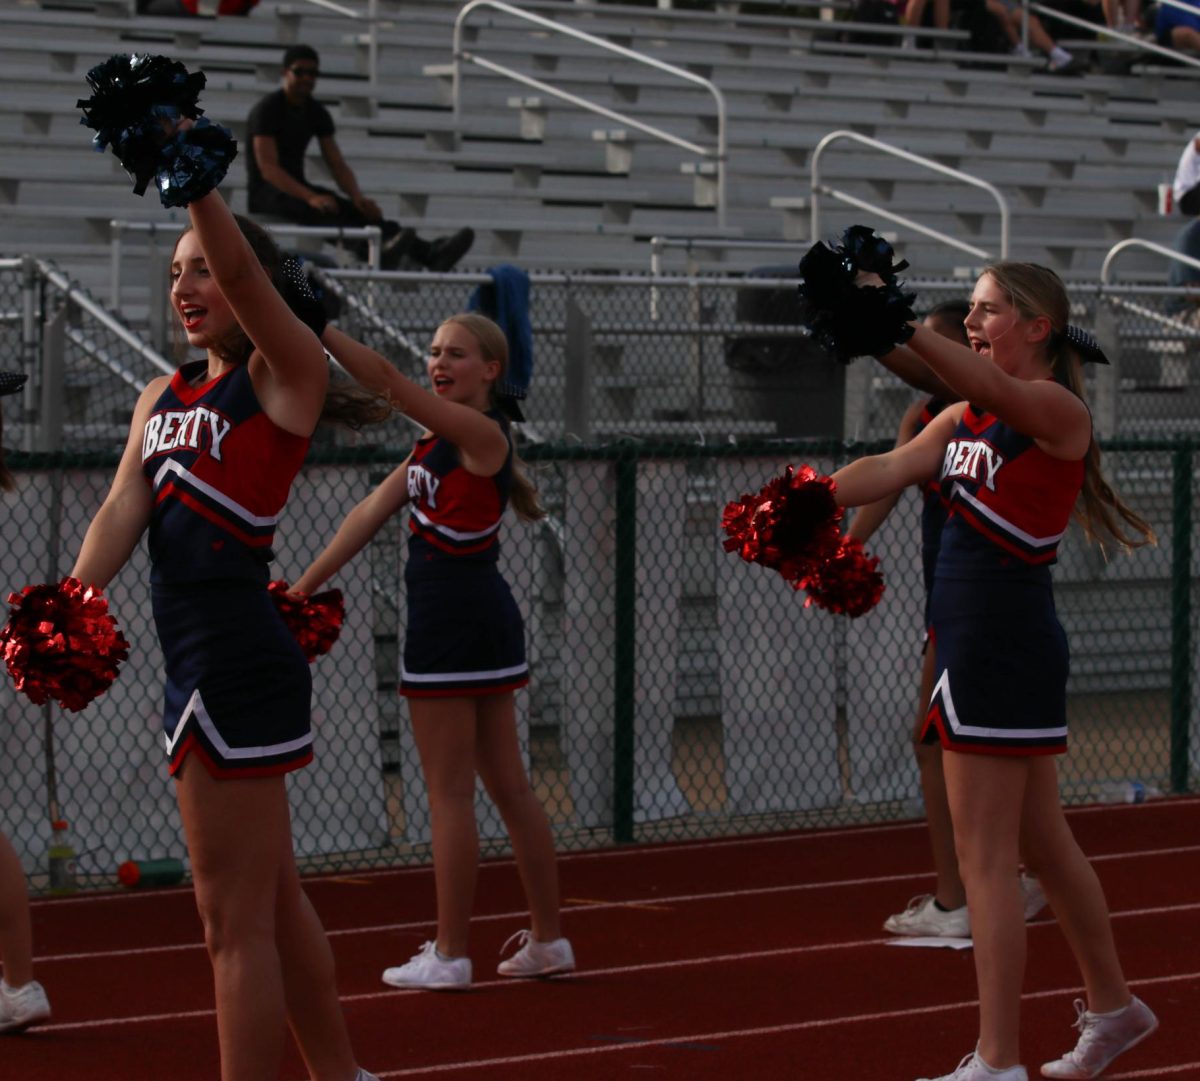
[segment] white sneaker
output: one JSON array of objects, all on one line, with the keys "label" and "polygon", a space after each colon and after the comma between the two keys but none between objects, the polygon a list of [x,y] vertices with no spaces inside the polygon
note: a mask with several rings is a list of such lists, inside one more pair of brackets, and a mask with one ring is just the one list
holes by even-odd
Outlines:
[{"label": "white sneaker", "polygon": [[48,1019],[51,1015],[51,1009],[43,987],[36,981],[31,981],[18,988],[14,988],[0,978],[0,1032],[19,1032]]},{"label": "white sneaker", "polygon": [[970,937],[971,932],[967,905],[946,912],[936,906],[934,894],[913,897],[904,912],[890,916],[883,925],[884,930],[894,935],[928,937]]},{"label": "white sneaker", "polygon": [[497,969],[499,975],[509,977],[530,978],[569,972],[575,970],[575,960],[569,939],[561,938],[548,942],[540,942],[534,939],[530,931],[522,930],[509,937],[501,949],[502,954],[515,940],[520,948],[512,957],[500,963]]},{"label": "white sneaker", "polygon": [[382,975],[383,982],[393,987],[438,990],[465,990],[470,988],[473,967],[468,957],[444,958],[437,951],[435,942],[430,941],[423,944],[418,953],[403,965],[386,969]]},{"label": "white sneaker", "polygon": [[964,1058],[953,1072],[937,1078],[930,1079],[922,1078],[917,1081],[1028,1081],[1026,1068],[1020,1065],[998,1070],[990,1066],[981,1058],[976,1050]]},{"label": "white sneaker", "polygon": [[1074,1049],[1059,1059],[1042,1065],[1041,1070],[1043,1077],[1057,1079],[1088,1079],[1098,1077],[1117,1056],[1139,1043],[1157,1029],[1159,1022],[1154,1013],[1136,996],[1126,1008],[1106,1014],[1096,1014],[1086,1009],[1083,999],[1076,999],[1074,1004],[1078,1015],[1075,1025],[1080,1031],[1080,1036]]},{"label": "white sneaker", "polygon": [[1048,903],[1046,896],[1037,878],[1026,874],[1020,874],[1020,884],[1024,908],[1024,917],[1027,922],[1035,919]]}]

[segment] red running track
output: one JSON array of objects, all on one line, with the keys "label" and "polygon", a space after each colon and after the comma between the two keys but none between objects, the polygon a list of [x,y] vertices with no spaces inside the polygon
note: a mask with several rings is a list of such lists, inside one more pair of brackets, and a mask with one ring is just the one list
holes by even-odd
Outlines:
[{"label": "red running track", "polygon": [[[450,1081],[646,1078],[695,1081],[786,1078],[801,1081],[901,1081],[948,1072],[974,1044],[976,1023],[971,951],[893,948],[879,929],[883,918],[931,886],[924,827],[915,823],[570,854],[561,859],[566,928],[582,967],[572,977],[516,984],[493,975],[502,942],[526,924],[515,870],[509,861],[488,862],[481,871],[471,945],[477,986],[467,995],[397,991],[379,983],[382,967],[404,961],[432,934],[433,884],[427,867],[311,880],[305,885],[331,936],[339,967],[339,986],[359,1060],[382,1078],[444,1078]],[[32,1081],[217,1081],[218,1070],[210,972],[190,889],[35,901],[37,974],[52,998],[55,1016],[44,1028],[0,1041],[0,1077]],[[1200,1079],[1200,1046],[1190,1039],[1200,1004],[1200,798],[1070,811],[1071,824],[1105,884],[1126,974],[1163,1021],[1160,1033],[1116,1063],[1108,1078]],[[1051,918],[1030,925],[1023,1041],[1029,1071],[1072,1046],[1077,977],[1061,934]],[[300,1081],[306,1072],[293,1052],[280,1077]]]}]

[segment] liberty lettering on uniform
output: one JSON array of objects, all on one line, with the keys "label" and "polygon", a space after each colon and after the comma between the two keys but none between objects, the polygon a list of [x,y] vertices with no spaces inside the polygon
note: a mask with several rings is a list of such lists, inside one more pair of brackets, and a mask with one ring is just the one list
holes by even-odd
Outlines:
[{"label": "liberty lettering on uniform", "polygon": [[941,476],[943,480],[947,478],[966,478],[985,485],[990,490],[995,491],[997,474],[1004,463],[1004,458],[991,444],[983,440],[965,439],[949,441],[946,448]]},{"label": "liberty lettering on uniform", "polygon": [[419,502],[423,489],[427,494],[427,501],[430,508],[437,509],[436,494],[442,480],[419,464],[411,464],[409,468],[407,478],[408,496],[414,502]]},{"label": "liberty lettering on uniform", "polygon": [[153,414],[147,421],[143,437],[143,460],[181,448],[196,450],[207,449],[214,460],[221,460],[221,443],[232,428],[231,421],[206,406],[196,406],[187,410],[166,410]]}]

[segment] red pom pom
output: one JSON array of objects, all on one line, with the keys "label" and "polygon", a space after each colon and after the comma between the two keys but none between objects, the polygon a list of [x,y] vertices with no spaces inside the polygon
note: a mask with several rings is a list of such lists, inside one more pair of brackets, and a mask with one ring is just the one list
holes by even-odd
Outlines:
[{"label": "red pom pom", "polygon": [[722,527],[730,537],[723,544],[727,551],[736,551],[745,561],[760,563],[778,571],[790,581],[802,578],[837,552],[839,540],[838,524],[843,514],[834,497],[835,485],[830,477],[820,475],[807,465],[788,466],[784,474],[770,481],[754,496],[743,494],[739,500],[727,504],[722,517]]},{"label": "red pom pom", "polygon": [[867,555],[860,539],[845,535],[840,541],[837,552],[810,575],[793,583],[796,589],[804,588],[809,595],[805,605],[815,604],[832,612],[857,617],[871,610],[881,599],[884,589],[883,577],[878,569],[879,558]]},{"label": "red pom pom", "polygon": [[0,632],[0,651],[17,690],[39,705],[53,698],[69,711],[79,711],[108,688],[116,677],[120,662],[128,657],[129,644],[108,612],[108,604],[97,587],[86,587],[78,580],[67,576],[60,583],[29,586],[7,598],[11,610],[7,624]]},{"label": "red pom pom", "polygon": [[286,625],[299,644],[307,660],[311,663],[317,656],[328,653],[338,638],[345,618],[344,598],[341,590],[335,589],[300,598],[289,595],[289,586],[283,579],[269,582],[268,590]]}]

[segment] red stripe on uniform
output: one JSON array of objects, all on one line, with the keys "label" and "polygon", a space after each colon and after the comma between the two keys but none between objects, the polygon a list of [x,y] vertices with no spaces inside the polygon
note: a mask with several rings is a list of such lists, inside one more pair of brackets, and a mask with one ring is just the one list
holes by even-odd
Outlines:
[{"label": "red stripe on uniform", "polygon": [[273,542],[273,534],[257,537],[243,532],[232,525],[229,520],[197,500],[171,482],[166,482],[160,490],[157,500],[161,503],[169,493],[208,521],[225,531],[249,547],[270,547]]}]

